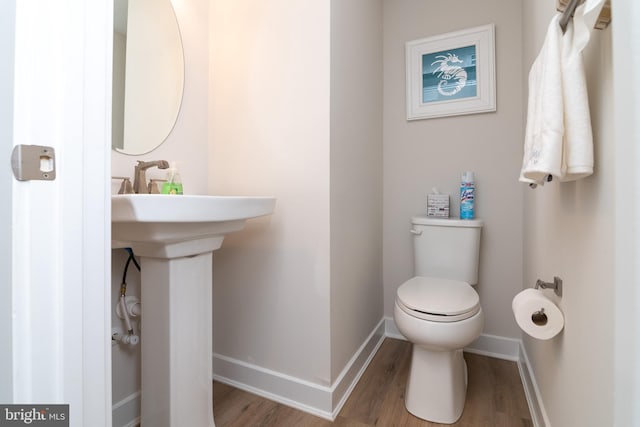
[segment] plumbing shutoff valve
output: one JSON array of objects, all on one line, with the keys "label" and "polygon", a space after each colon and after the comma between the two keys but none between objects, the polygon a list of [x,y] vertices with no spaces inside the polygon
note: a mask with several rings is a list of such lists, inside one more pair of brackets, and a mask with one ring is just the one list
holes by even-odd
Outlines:
[{"label": "plumbing shutoff valve", "polygon": [[138,335],[134,333],[134,325],[131,320],[138,317],[141,313],[141,308],[140,299],[135,296],[124,296],[123,294],[116,305],[116,313],[119,318],[124,320],[126,327],[125,333],[118,328],[112,328],[112,341],[114,344],[118,343],[122,343],[127,345],[134,346],[138,344],[140,339]]},{"label": "plumbing shutoff valve", "polygon": [[136,346],[139,342],[140,338],[139,335],[122,333],[121,329],[113,328],[111,337],[113,342],[119,342],[127,345]]},{"label": "plumbing shutoff valve", "polygon": [[[125,296],[125,302],[126,314],[130,318],[134,318],[138,317],[141,313],[141,306],[140,299],[135,296]],[[119,318],[125,320],[125,313],[123,313],[122,305],[118,302],[116,305],[116,313]]]}]

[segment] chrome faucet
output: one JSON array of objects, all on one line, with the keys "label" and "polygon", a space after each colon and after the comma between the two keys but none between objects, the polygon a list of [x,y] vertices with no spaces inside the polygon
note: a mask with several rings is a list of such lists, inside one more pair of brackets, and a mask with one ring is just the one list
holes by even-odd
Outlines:
[{"label": "chrome faucet", "polygon": [[133,189],[135,193],[140,193],[149,194],[149,188],[146,179],[146,169],[153,167],[157,167],[160,169],[165,169],[169,168],[169,164],[166,160],[151,161],[147,162],[138,160],[136,166],[135,164]]}]

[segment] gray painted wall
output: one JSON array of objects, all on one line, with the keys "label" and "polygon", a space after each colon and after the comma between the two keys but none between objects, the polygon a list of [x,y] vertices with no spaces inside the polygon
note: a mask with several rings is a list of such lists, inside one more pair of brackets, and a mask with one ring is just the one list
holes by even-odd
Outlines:
[{"label": "gray painted wall", "polygon": [[[560,335],[549,341],[533,340],[524,334],[523,339],[551,426],[596,426],[613,425],[614,353],[614,308],[615,294],[612,290],[614,273],[615,179],[615,166],[614,111],[611,27],[603,31],[594,31],[584,54],[593,130],[595,166],[593,175],[579,181],[567,183],[554,183],[525,193],[524,224],[524,275],[525,287],[531,285],[538,278],[562,277],[564,284],[564,294],[560,300],[551,294],[565,314],[565,329]],[[529,69],[541,46],[555,8],[555,0],[525,0],[523,9],[524,59],[524,72]]]},{"label": "gray painted wall", "polygon": [[[409,231],[411,216],[426,213],[426,197],[433,187],[451,195],[451,212],[457,216],[460,173],[466,170],[476,171],[476,216],[486,221],[482,234],[478,292],[486,316],[484,334],[516,338],[521,336],[511,313],[511,300],[522,288],[523,185],[517,182],[522,156],[522,104],[523,100],[521,47],[522,43],[521,2],[493,0],[479,2],[471,0],[458,1],[453,8],[450,3],[427,2],[419,0],[384,1],[384,292],[385,316],[392,316],[395,293],[398,286],[413,275],[413,252],[411,235]],[[406,122],[405,105],[405,42],[494,22],[496,29],[496,74],[497,112],[489,113]]]},{"label": "gray painted wall", "polygon": [[382,288],[382,48],[382,0],[332,0],[331,5],[331,138],[330,146],[331,192],[330,200],[331,252],[331,371],[333,381],[381,319],[383,311]]},{"label": "gray painted wall", "polygon": [[331,385],[382,317],[381,280],[381,120],[382,98],[381,1],[325,2],[272,1],[214,2],[211,23],[212,56],[210,190],[216,194],[265,194],[277,197],[276,211],[271,217],[254,222],[241,234],[229,236],[214,258],[214,352],[321,385]]}]

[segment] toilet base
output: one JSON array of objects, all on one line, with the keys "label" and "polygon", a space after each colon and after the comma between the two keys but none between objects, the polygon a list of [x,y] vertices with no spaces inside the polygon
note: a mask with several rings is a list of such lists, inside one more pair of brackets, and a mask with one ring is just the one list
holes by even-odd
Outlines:
[{"label": "toilet base", "polygon": [[461,416],[464,408],[467,384],[467,368],[462,349],[451,351],[435,351],[426,349],[414,344],[409,377],[406,388],[405,405],[408,411],[417,417],[432,422],[447,424],[455,423]]}]

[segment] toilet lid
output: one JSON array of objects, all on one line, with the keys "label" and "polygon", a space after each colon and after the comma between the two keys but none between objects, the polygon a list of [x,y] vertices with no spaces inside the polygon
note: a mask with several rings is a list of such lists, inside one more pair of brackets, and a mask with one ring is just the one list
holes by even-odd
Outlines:
[{"label": "toilet lid", "polygon": [[397,291],[397,297],[404,307],[418,313],[439,316],[451,316],[459,320],[470,317],[479,311],[480,307],[478,294],[467,282],[440,278],[422,277],[418,276],[411,279],[400,286]]}]

